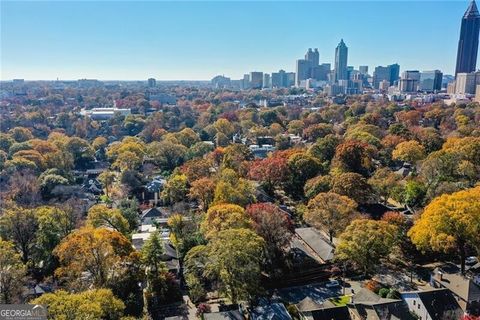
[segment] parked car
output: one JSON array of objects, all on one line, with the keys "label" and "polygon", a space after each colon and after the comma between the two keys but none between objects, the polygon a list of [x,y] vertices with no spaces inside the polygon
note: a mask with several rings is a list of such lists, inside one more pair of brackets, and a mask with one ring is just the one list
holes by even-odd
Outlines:
[{"label": "parked car", "polygon": [[325,288],[332,288],[339,287],[340,285],[340,283],[336,280],[332,280],[328,282],[327,282],[325,286],[327,287]]},{"label": "parked car", "polygon": [[472,265],[477,263],[478,261],[477,257],[473,256],[469,256],[471,257],[467,257],[465,260],[465,263],[469,265]]}]

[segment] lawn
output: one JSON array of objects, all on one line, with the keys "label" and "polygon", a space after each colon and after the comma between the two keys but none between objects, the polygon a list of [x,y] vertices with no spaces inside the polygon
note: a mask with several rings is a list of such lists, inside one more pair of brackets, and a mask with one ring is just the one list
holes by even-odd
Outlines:
[{"label": "lawn", "polygon": [[346,295],[344,296],[336,297],[329,299],[335,306],[344,306],[348,303],[350,302],[350,296],[346,296]]}]

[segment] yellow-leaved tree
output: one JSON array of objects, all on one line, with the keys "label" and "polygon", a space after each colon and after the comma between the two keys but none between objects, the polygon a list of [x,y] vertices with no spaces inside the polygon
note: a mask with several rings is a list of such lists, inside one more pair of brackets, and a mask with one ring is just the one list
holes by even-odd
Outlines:
[{"label": "yellow-leaved tree", "polygon": [[420,249],[424,251],[450,252],[457,251],[461,260],[461,271],[465,272],[465,258],[467,246],[474,247],[480,254],[480,187],[473,188],[449,194],[445,194],[434,199],[425,209],[408,234],[414,244]]}]

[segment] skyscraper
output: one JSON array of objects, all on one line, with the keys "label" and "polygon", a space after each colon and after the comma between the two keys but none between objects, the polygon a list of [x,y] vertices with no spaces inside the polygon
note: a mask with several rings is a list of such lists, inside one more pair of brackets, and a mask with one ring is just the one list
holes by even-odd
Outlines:
[{"label": "skyscraper", "polygon": [[296,79],[295,83],[298,87],[301,83],[301,81],[310,78],[310,62],[304,59],[298,59],[296,63]]},{"label": "skyscraper", "polygon": [[398,80],[400,67],[398,64],[393,64],[386,67],[379,66],[375,68],[373,75],[373,86],[378,89],[380,84],[384,81],[388,81],[390,85],[394,85],[394,83]]},{"label": "skyscraper", "polygon": [[335,55],[335,81],[344,80],[348,80],[347,64],[348,56],[348,49],[343,40],[342,38],[341,40],[337,47],[336,46]]},{"label": "skyscraper", "polygon": [[359,66],[359,69],[360,73],[365,75],[368,74],[368,66]]},{"label": "skyscraper", "polygon": [[421,72],[420,77],[420,90],[428,92],[433,92],[441,89],[443,75],[441,71],[437,70],[432,70],[434,71],[425,71]]},{"label": "skyscraper", "polygon": [[257,89],[261,89],[263,86],[263,72],[259,72],[255,71],[250,73],[250,88]]},{"label": "skyscraper", "polygon": [[466,11],[461,22],[461,28],[457,54],[456,68],[455,75],[459,73],[467,73],[475,71],[479,41],[480,19],[480,15],[476,5],[475,1],[472,1]]}]

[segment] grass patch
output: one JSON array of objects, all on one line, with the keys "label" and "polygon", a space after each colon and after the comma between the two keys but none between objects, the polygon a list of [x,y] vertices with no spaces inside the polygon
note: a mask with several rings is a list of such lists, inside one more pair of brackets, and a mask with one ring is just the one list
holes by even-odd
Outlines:
[{"label": "grass patch", "polygon": [[350,302],[350,296],[339,296],[341,297],[337,297],[329,299],[335,306],[344,306],[348,303]]}]

